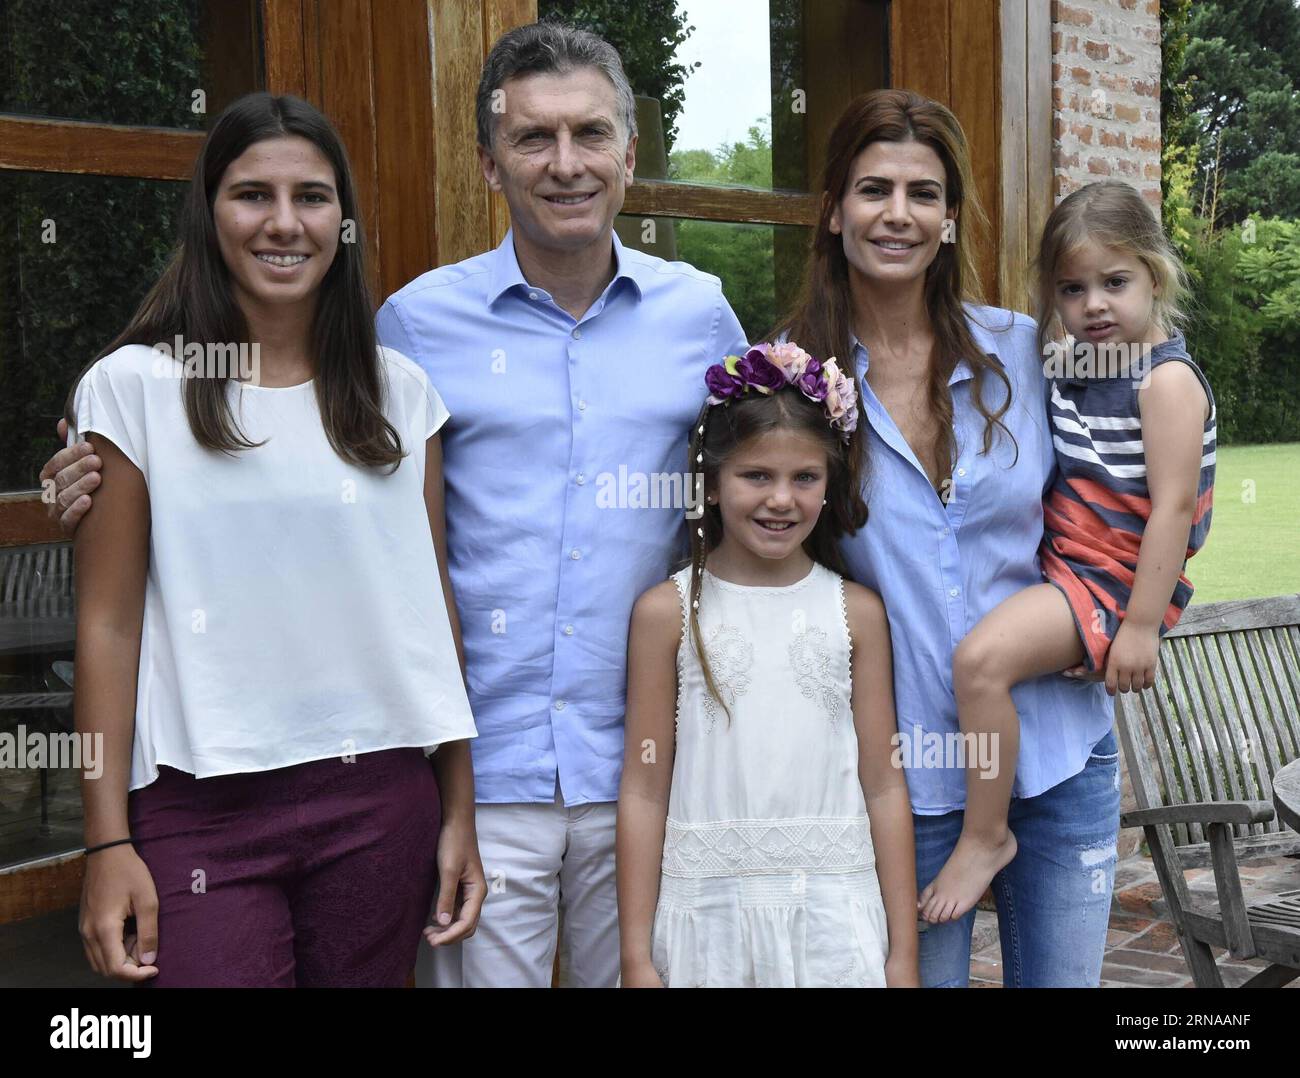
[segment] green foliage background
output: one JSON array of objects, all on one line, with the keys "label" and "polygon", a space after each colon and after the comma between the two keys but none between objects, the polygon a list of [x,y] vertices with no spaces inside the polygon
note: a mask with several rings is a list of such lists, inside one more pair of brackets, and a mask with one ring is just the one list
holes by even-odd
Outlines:
[{"label": "green foliage background", "polygon": [[1162,7],[1163,68],[1162,93],[1164,224],[1185,262],[1190,282],[1188,348],[1208,377],[1216,395],[1220,439],[1224,444],[1300,441],[1300,196],[1300,151],[1300,100],[1293,77],[1300,81],[1300,12],[1290,0],[1247,0],[1225,4],[1215,0],[1164,0]]},{"label": "green foliage background", "polygon": [[[162,268],[173,243],[183,183],[60,174],[4,172],[0,174],[0,490],[35,489],[39,470],[57,444],[53,430],[76,372],[119,331]],[[147,4],[107,0],[0,0],[0,109],[42,116],[182,127],[201,125],[206,118],[191,111],[192,90],[201,86],[200,0],[154,0]],[[53,223],[55,243],[44,242],[47,221]]]}]

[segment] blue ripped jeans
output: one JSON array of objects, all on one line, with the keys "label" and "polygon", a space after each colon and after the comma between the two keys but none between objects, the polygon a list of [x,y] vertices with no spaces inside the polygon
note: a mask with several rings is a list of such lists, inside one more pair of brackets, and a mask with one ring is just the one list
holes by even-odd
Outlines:
[{"label": "blue ripped jeans", "polygon": [[[997,905],[1005,987],[1096,987],[1099,983],[1113,887],[1120,799],[1118,750],[1113,730],[1095,745],[1083,771],[1036,797],[1011,800],[1008,825],[1019,843],[1015,859],[993,878],[992,889]],[[973,908],[965,917],[942,925],[925,925],[919,937],[920,979],[924,987],[965,987],[968,983],[971,941],[975,915]],[[962,810],[936,816],[914,815],[918,892],[935,878],[956,844],[963,822]]]}]

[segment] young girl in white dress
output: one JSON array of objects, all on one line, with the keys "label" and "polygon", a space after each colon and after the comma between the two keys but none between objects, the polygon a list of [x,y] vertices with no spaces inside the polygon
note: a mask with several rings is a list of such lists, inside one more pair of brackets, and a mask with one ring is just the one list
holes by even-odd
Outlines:
[{"label": "young girl in white dress", "polygon": [[792,343],[758,346],[707,370],[709,397],[692,435],[691,457],[704,482],[703,518],[691,521],[692,563],[638,599],[631,620],[625,758],[618,813],[617,862],[622,984],[626,986],[908,986],[918,984],[915,875],[911,810],[903,770],[893,766],[894,715],[889,630],[878,595],[842,578],[836,540],[866,523],[859,480],[855,390],[831,359],[823,365]]}]

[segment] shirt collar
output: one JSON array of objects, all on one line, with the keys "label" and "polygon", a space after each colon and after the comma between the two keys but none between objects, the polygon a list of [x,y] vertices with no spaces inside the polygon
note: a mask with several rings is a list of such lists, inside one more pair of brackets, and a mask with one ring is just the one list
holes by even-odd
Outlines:
[{"label": "shirt collar", "polygon": [[[513,289],[527,290],[532,287],[525,278],[519,265],[514,245],[513,229],[510,229],[492,256],[487,295],[489,305],[495,304],[502,295]],[[649,271],[648,267],[628,254],[616,232],[611,232],[617,271],[603,294],[607,295],[620,279],[628,280],[638,299],[643,295],[644,275]]]},{"label": "shirt collar", "polygon": [[[967,325],[977,348],[1000,364],[1004,365],[998,351],[997,344],[990,330],[981,324],[967,309]],[[869,356],[865,346],[850,330],[850,338],[859,379],[864,379],[869,365]],[[948,382],[950,386],[975,377],[967,360],[963,358],[958,360]]]}]

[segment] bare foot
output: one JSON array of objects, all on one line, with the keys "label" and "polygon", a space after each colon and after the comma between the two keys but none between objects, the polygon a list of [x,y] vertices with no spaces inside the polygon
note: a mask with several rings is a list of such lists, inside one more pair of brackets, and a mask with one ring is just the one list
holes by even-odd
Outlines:
[{"label": "bare foot", "polygon": [[1005,841],[990,843],[963,832],[949,858],[936,878],[923,891],[918,900],[921,918],[931,923],[943,923],[960,917],[976,905],[995,875],[1015,857],[1017,842],[1012,832],[1007,831]]}]

